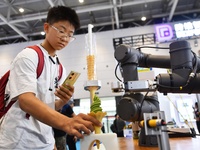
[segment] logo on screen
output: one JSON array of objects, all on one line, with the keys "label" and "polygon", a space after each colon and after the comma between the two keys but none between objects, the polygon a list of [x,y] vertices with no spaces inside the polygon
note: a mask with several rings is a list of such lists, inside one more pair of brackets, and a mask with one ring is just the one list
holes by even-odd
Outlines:
[{"label": "logo on screen", "polygon": [[166,25],[158,25],[154,28],[156,28],[156,31],[157,41],[162,42],[167,41],[171,39],[172,39],[173,35],[172,28],[170,25],[164,24]]}]

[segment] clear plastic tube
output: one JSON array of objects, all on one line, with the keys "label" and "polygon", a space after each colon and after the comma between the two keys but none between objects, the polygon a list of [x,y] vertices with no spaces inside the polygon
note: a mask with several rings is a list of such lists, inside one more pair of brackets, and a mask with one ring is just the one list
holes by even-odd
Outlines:
[{"label": "clear plastic tube", "polygon": [[87,58],[86,56],[87,62],[87,72],[88,80],[95,80],[97,79],[96,74],[96,43],[95,34],[92,33],[92,31],[93,25],[89,24],[88,27],[88,34],[86,34],[85,39],[85,48],[87,51]]}]

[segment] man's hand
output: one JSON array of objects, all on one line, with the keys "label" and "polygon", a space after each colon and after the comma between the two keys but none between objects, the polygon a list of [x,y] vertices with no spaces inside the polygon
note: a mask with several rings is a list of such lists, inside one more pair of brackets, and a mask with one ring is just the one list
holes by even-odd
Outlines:
[{"label": "man's hand", "polygon": [[62,85],[60,86],[58,87],[60,88],[57,88],[54,94],[62,100],[64,104],[66,104],[72,96],[74,92],[74,86],[69,85],[65,85],[67,86],[67,88]]},{"label": "man's hand", "polygon": [[94,125],[101,127],[101,125],[102,127],[101,122],[100,122],[96,119],[95,118],[85,114],[80,113],[80,114],[77,115],[72,118],[68,118],[68,120],[65,125],[63,129],[64,129],[64,130],[67,134],[76,136],[78,138],[83,138],[82,132],[83,133],[89,135],[90,133],[94,131]]}]

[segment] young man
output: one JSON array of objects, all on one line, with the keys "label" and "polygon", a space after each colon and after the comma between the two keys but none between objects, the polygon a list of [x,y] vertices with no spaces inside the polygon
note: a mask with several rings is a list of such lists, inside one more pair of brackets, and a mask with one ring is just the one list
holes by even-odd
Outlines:
[{"label": "young man", "polygon": [[54,149],[55,140],[54,139],[52,127],[60,129],[64,131],[68,134],[74,135],[79,138],[83,138],[82,132],[89,135],[94,129],[93,125],[97,125],[101,126],[100,122],[90,116],[83,114],[79,114],[72,118],[68,118],[55,110],[58,110],[66,104],[74,93],[74,87],[68,85],[66,89],[62,84],[66,76],[66,72],[64,68],[61,79],[58,82],[59,63],[56,52],[62,49],[70,43],[74,39],[73,35],[76,29],[78,29],[80,24],[78,17],[75,11],[67,7],[62,6],[58,6],[50,9],[47,17],[47,21],[44,25],[44,29],[46,36],[43,42],[38,45],[41,49],[44,55],[44,67],[42,73],[37,80],[37,76],[36,71],[38,63],[38,57],[37,53],[29,48],[26,48],[16,56],[11,65],[9,82],[7,86],[6,94],[10,94],[10,100],[18,99],[17,100],[1,120],[0,131],[0,149],[19,149],[50,150]]}]

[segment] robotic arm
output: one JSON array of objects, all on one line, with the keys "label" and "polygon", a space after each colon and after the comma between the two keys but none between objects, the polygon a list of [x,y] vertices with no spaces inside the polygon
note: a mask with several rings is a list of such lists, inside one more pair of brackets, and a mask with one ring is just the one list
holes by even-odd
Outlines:
[{"label": "robotic arm", "polygon": [[[200,93],[200,75],[198,74],[200,67],[200,61],[196,54],[192,52],[190,45],[187,41],[177,41],[170,44],[169,49],[170,56],[161,56],[155,55],[145,54],[140,51],[125,45],[121,45],[116,48],[114,55],[120,66],[125,88],[125,93],[122,97],[117,107],[117,112],[122,119],[128,121],[133,122],[137,121],[142,122],[144,119],[144,125],[141,130],[140,134],[139,143],[140,146],[154,146],[158,144],[161,150],[170,150],[168,135],[164,130],[167,130],[165,125],[167,124],[163,123],[165,119],[164,112],[159,111],[159,103],[156,95],[152,96],[147,95],[149,91],[156,90],[166,95],[168,93]],[[153,85],[147,81],[138,81],[138,73],[137,68],[138,66],[147,68],[151,67],[164,68],[171,69],[171,73],[159,74],[155,79]],[[192,135],[196,135],[195,130],[191,128]],[[143,92],[146,91],[147,93],[145,96],[139,92]],[[153,121],[153,127],[152,129],[150,121]],[[154,139],[156,134],[157,140]]]},{"label": "robotic arm", "polygon": [[[143,119],[141,114],[145,112],[153,112],[159,110],[159,103],[156,97],[152,97],[144,96],[140,92],[154,90],[156,90],[166,95],[168,93],[200,93],[200,76],[198,73],[200,70],[200,61],[196,54],[192,52],[190,45],[187,41],[177,41],[170,44],[169,49],[170,56],[162,56],[146,54],[136,49],[130,47],[126,45],[121,45],[117,47],[114,54],[115,58],[121,66],[121,71],[123,78],[125,90],[125,94],[122,98],[117,108],[117,112],[122,119],[129,121],[139,121]],[[156,77],[153,85],[149,86],[149,82],[145,81],[138,82],[138,74],[137,67],[147,67],[164,68],[171,69],[171,74],[160,74]]]}]

